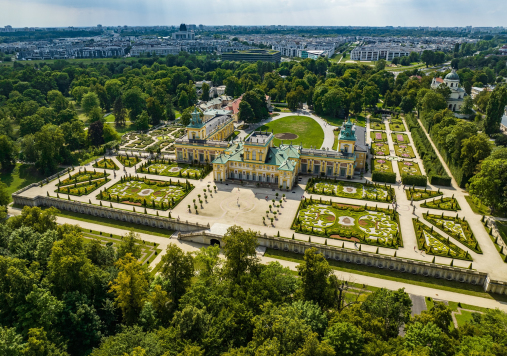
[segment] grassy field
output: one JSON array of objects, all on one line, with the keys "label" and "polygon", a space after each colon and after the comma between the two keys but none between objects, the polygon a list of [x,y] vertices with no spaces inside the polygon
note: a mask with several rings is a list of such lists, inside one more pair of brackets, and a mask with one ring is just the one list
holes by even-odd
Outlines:
[{"label": "grassy field", "polygon": [[275,135],[274,144],[277,146],[281,144],[282,140],[276,138],[276,134],[287,133],[292,133],[297,135],[299,137],[289,140],[284,140],[284,143],[288,144],[292,140],[294,144],[298,144],[302,142],[304,148],[308,148],[312,146],[319,148],[322,146],[324,139],[324,133],[320,125],[316,121],[309,117],[305,116],[288,116],[276,120],[264,125],[259,129],[273,131]]},{"label": "grassy field", "polygon": [[[332,269],[339,271],[351,273],[394,281],[431,288],[449,291],[457,293],[502,301],[507,301],[507,295],[491,294],[483,291],[482,286],[474,285],[439,279],[433,279],[419,275],[415,275],[393,271],[386,269],[380,269],[363,265],[358,265],[351,263],[329,260],[329,263]],[[268,257],[300,263],[303,259],[303,255],[279,250],[267,249],[265,256]]]},{"label": "grassy field", "polygon": [[65,211],[61,211],[56,215],[63,217],[80,221],[101,225],[120,229],[130,231],[164,237],[170,238],[174,231],[164,229],[147,226],[145,226],[127,222],[113,220],[85,214],[71,212]]},{"label": "grassy field", "polygon": [[13,169],[4,171],[0,171],[0,181],[7,185],[7,191],[9,195],[33,183],[36,183],[47,177],[47,175],[42,174],[37,171],[33,165],[25,164],[17,164]]},{"label": "grassy field", "polygon": [[498,214],[498,213],[491,214],[491,210],[486,206],[484,205],[477,199],[476,198],[474,202],[474,198],[470,196],[465,196],[466,201],[468,202],[470,206],[474,213],[481,215],[493,216],[498,217],[503,217],[502,214]]}]

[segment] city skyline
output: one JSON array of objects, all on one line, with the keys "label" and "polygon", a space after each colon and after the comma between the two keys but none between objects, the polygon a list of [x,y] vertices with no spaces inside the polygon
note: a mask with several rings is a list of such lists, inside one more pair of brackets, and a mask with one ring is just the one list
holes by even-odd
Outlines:
[{"label": "city skyline", "polygon": [[299,0],[292,0],[274,3],[263,0],[241,4],[231,1],[190,1],[185,3],[170,1],[162,3],[154,0],[142,1],[137,0],[100,2],[95,0],[69,3],[61,0],[38,0],[26,1],[0,0],[0,6],[3,10],[0,16],[0,26],[10,25],[14,27],[62,27],[73,26],[80,27],[95,26],[100,23],[105,26],[154,26],[175,25],[182,22],[214,26],[229,25],[262,26],[266,25],[337,26],[390,26],[413,27],[421,26],[437,27],[462,27],[466,26],[485,27],[504,26],[507,13],[500,0],[489,0],[485,4],[467,0],[450,2],[389,0],[380,1],[364,0],[352,3],[339,0],[321,0],[311,3]]}]

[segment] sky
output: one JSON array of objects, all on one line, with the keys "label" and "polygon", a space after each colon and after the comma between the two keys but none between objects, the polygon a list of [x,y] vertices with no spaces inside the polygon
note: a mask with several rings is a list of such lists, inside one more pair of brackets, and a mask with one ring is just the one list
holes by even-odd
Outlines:
[{"label": "sky", "polygon": [[0,0],[0,27],[7,25],[15,27],[39,27],[94,26],[98,24],[105,26],[124,26],[179,25],[180,23],[212,25],[290,25],[313,26],[317,25],[338,26],[440,26],[444,27],[465,26],[507,26],[507,7],[504,0],[246,0],[78,0]]}]

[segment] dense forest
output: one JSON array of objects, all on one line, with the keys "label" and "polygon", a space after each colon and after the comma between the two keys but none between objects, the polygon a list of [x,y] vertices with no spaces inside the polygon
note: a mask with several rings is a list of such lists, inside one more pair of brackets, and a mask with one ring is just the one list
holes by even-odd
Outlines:
[{"label": "dense forest", "polygon": [[473,319],[458,329],[453,327],[450,307],[436,301],[432,308],[414,317],[410,316],[412,301],[403,290],[376,289],[366,295],[361,295],[337,278],[325,258],[314,249],[307,250],[295,273],[277,262],[261,265],[256,253],[257,239],[255,232],[236,226],[229,228],[224,238],[223,256],[218,246],[205,247],[193,253],[185,252],[176,244],[169,244],[158,274],[154,277],[138,259],[141,255],[139,236],[132,232],[125,235],[117,248],[102,245],[99,240],[84,239],[79,228],[71,225],[56,225],[54,208],[43,210],[25,207],[21,215],[11,218],[0,226],[0,353],[6,356],[30,355],[43,356],[115,356],[286,355],[309,356],[354,355],[425,355],[505,355],[507,351],[507,313],[492,309],[483,314],[473,314]]}]

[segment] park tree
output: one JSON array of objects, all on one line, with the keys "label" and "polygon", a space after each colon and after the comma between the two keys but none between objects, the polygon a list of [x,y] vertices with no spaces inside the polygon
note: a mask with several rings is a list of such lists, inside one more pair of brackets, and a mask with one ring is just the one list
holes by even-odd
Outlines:
[{"label": "park tree", "polygon": [[118,259],[125,257],[129,252],[134,258],[138,259],[141,258],[142,252],[141,246],[142,242],[139,234],[138,234],[133,231],[129,231],[128,233],[121,237],[121,241],[118,245],[117,249],[117,253]]},{"label": "park tree", "polygon": [[94,92],[89,92],[85,94],[84,94],[81,101],[81,106],[85,114],[89,117],[92,112],[95,108],[100,108],[100,101],[96,93]]},{"label": "park tree", "polygon": [[210,88],[208,84],[207,83],[203,83],[201,88],[202,92],[201,100],[206,101],[208,101],[210,99],[209,94]]},{"label": "park tree", "polygon": [[224,246],[223,248],[226,259],[224,265],[224,272],[227,276],[236,281],[245,273],[254,271],[258,266],[258,260],[256,250],[258,245],[257,238],[257,233],[249,229],[245,231],[241,226],[233,225],[235,226],[229,227],[223,239]]},{"label": "park tree", "polygon": [[123,100],[121,96],[118,96],[114,102],[113,110],[113,114],[115,118],[115,126],[120,128],[125,126],[125,122],[126,112],[125,108],[123,106]]},{"label": "park tree", "polygon": [[106,124],[103,125],[103,135],[104,143],[107,143],[113,141],[117,141],[120,139],[120,135],[118,133],[112,125],[106,123]]},{"label": "park tree", "polygon": [[166,99],[165,110],[165,115],[166,119],[170,121],[174,121],[176,119],[176,115],[174,110],[174,106],[173,104],[171,95],[167,95]]},{"label": "park tree", "polygon": [[181,92],[178,99],[178,105],[181,111],[189,107],[190,106],[189,101],[188,94],[185,92],[187,91],[181,91]]},{"label": "park tree", "polygon": [[[62,130],[67,148],[72,151],[82,148],[86,142],[87,133],[85,130],[85,125],[83,121],[77,119],[70,122],[66,122],[60,125],[61,130]],[[30,157],[30,147],[25,147],[23,150],[24,154],[28,154]],[[29,142],[29,138],[34,136],[25,136]]]},{"label": "park tree", "polygon": [[430,66],[428,65],[433,65],[434,63],[435,56],[433,51],[429,50],[424,50],[422,54],[421,55],[421,61],[425,63],[426,67]]},{"label": "park tree", "polygon": [[104,136],[103,138],[104,131],[104,127],[103,129],[104,124],[100,121],[96,121],[92,123],[91,123],[88,130],[88,140],[91,145],[95,146],[99,146],[103,144],[104,144]]},{"label": "park tree", "polygon": [[253,122],[255,118],[254,113],[249,103],[245,101],[241,101],[240,105],[239,106],[238,120],[240,121],[247,122]]},{"label": "park tree", "polygon": [[38,115],[36,114],[34,115],[22,117],[20,121],[20,126],[19,133],[22,137],[23,136],[30,134],[34,134],[41,130],[41,129],[45,124],[44,119]]},{"label": "park tree", "polygon": [[145,96],[139,87],[135,86],[124,93],[123,98],[123,104],[125,108],[129,110],[129,117],[131,122],[135,124],[137,123],[138,118],[146,107],[146,103]]},{"label": "park tree", "polygon": [[189,252],[185,253],[177,246],[173,244],[169,244],[166,250],[166,254],[161,259],[162,266],[160,270],[161,274],[167,281],[168,286],[166,291],[167,291],[175,307],[178,305],[179,300],[189,286],[194,273],[194,262],[192,254]]},{"label": "park tree", "polygon": [[0,169],[4,170],[9,168],[16,164],[16,155],[17,151],[16,147],[14,143],[8,136],[4,135],[0,135]]},{"label": "park tree", "polygon": [[115,103],[117,99],[121,97],[121,86],[122,86],[121,82],[117,79],[110,79],[105,82],[105,83],[104,87],[108,97],[108,99],[110,103]]},{"label": "park tree", "polygon": [[36,163],[36,167],[48,175],[56,171],[57,166],[61,162],[62,158],[61,154],[63,149],[63,145],[65,141],[62,130],[58,126],[52,125],[44,125],[40,131],[35,134],[35,148],[38,152],[38,158]]},{"label": "park tree", "polygon": [[363,89],[363,95],[364,101],[366,106],[374,107],[377,104],[379,96],[379,91],[377,87],[375,86],[365,86]]},{"label": "park tree", "polygon": [[404,341],[405,347],[410,350],[413,350],[419,348],[427,348],[430,354],[438,355],[443,351],[444,347],[442,334],[442,330],[432,322],[425,324],[418,322],[416,322],[407,326]]},{"label": "park tree", "polygon": [[355,326],[347,322],[338,322],[329,327],[326,331],[323,340],[328,341],[329,343],[334,349],[337,355],[349,356],[360,355],[364,344],[364,339],[360,330]]},{"label": "park tree", "polygon": [[507,89],[505,86],[501,86],[494,89],[491,93],[486,110],[486,117],[484,121],[484,129],[486,134],[490,135],[499,131],[503,113],[507,104]]},{"label": "park tree", "polygon": [[117,261],[115,265],[119,270],[118,275],[111,284],[110,292],[115,295],[115,304],[121,309],[124,323],[128,325],[132,325],[136,322],[144,304],[148,297],[149,276],[146,267],[139,262],[133,255],[129,253]]},{"label": "park tree", "polygon": [[135,124],[137,129],[140,130],[148,130],[149,128],[149,116],[146,110],[143,110],[139,116],[138,116],[136,121]]},{"label": "park tree", "polygon": [[58,113],[68,108],[69,103],[67,99],[63,96],[61,92],[57,90],[53,90],[49,92],[48,91],[47,98],[48,102],[53,109]]},{"label": "park tree", "polygon": [[5,183],[1,182],[0,183],[0,206],[6,206],[10,201],[10,196],[7,191],[7,186]]},{"label": "park tree", "polygon": [[463,173],[468,176],[472,176],[476,170],[477,165],[483,160],[489,156],[492,150],[492,146],[487,135],[483,134],[477,134],[463,140],[462,144],[461,153],[460,159],[463,161],[462,165]]},{"label": "park tree", "polygon": [[474,113],[473,108],[473,101],[471,97],[472,96],[465,96],[463,103],[460,110],[460,113],[464,115],[471,115]]},{"label": "park tree", "polygon": [[447,105],[445,98],[440,94],[434,91],[428,91],[421,100],[420,104],[423,111],[436,111],[446,109]]},{"label": "park tree", "polygon": [[72,97],[77,101],[75,102],[79,105],[82,105],[82,100],[85,94],[89,92],[89,88],[87,87],[81,86],[77,86],[73,88],[71,92]]},{"label": "park tree", "polygon": [[331,290],[328,281],[328,279],[331,274],[331,268],[322,254],[318,253],[315,247],[305,250],[304,261],[296,267],[301,278],[301,291],[302,297],[306,300],[312,301],[323,307],[329,305]]},{"label": "park tree", "polygon": [[[494,211],[503,210],[507,208],[507,158],[495,158],[495,150],[492,155],[486,159],[480,164],[480,168],[477,174],[470,179],[469,184],[469,192],[474,196],[479,198],[485,205],[490,207]],[[506,150],[505,148],[498,151]]]},{"label": "park tree", "polygon": [[221,262],[219,255],[220,253],[220,247],[217,245],[206,247],[201,248],[198,252],[195,253],[194,262],[195,268],[198,273],[199,277],[205,279],[213,276],[219,271]]},{"label": "park tree", "polygon": [[159,124],[163,118],[164,114],[164,109],[160,102],[156,98],[150,97],[146,100],[147,102],[147,110],[148,114],[150,117],[150,124],[151,124],[155,126]]},{"label": "park tree", "polygon": [[381,60],[376,61],[375,66],[375,70],[378,72],[384,70],[386,66],[386,61],[383,59],[379,59]]},{"label": "park tree", "polygon": [[322,107],[325,113],[330,115],[333,117],[338,117],[340,113],[343,115],[347,107],[347,97],[345,93],[342,89],[331,89],[323,96],[322,101]]}]

